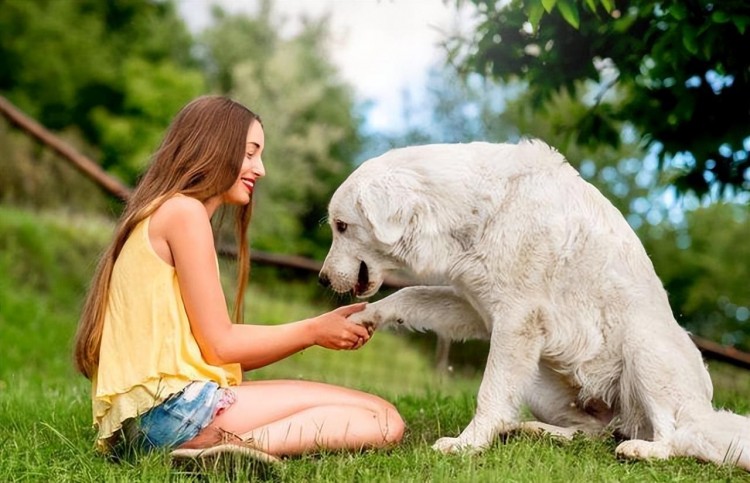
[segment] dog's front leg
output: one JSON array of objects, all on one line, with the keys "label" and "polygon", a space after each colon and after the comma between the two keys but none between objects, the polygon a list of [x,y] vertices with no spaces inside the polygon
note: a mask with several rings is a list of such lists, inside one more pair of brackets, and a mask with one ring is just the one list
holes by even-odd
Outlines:
[{"label": "dog's front leg", "polygon": [[432,331],[445,338],[451,340],[488,339],[490,335],[488,326],[468,301],[453,288],[448,286],[416,286],[404,288],[379,301],[368,304],[365,310],[351,315],[348,319],[366,325],[371,324],[375,329],[394,326],[416,331]]},{"label": "dog's front leg", "polygon": [[505,312],[503,317],[494,320],[487,363],[478,394],[476,411],[472,420],[457,438],[446,437],[441,438],[433,445],[434,449],[447,453],[463,451],[478,452],[489,446],[497,435],[508,433],[519,428],[519,412],[529,388],[533,386],[539,367],[539,362],[544,342],[545,327],[542,315],[540,310]]}]

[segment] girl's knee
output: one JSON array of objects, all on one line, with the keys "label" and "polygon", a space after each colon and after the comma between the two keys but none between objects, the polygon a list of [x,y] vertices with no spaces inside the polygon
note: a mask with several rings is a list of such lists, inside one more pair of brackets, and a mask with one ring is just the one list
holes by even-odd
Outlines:
[{"label": "girl's knee", "polygon": [[383,445],[390,445],[398,443],[402,440],[405,429],[405,422],[396,408],[391,403],[385,403],[384,407],[382,408],[381,419],[384,423],[383,440]]},{"label": "girl's knee", "polygon": [[387,444],[395,444],[399,443],[402,439],[404,434],[405,428],[405,424],[403,420],[397,412],[391,419],[388,432],[386,439]]}]

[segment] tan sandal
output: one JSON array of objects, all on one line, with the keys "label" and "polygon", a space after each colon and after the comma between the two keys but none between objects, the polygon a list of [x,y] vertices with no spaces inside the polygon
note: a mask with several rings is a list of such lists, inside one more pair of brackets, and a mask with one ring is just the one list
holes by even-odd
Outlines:
[{"label": "tan sandal", "polygon": [[269,470],[281,464],[281,460],[277,457],[242,443],[223,443],[206,448],[186,448],[173,450],[170,454],[172,464],[184,470],[192,471],[219,470],[227,467],[228,462],[230,467],[242,462],[252,462],[256,470]]}]

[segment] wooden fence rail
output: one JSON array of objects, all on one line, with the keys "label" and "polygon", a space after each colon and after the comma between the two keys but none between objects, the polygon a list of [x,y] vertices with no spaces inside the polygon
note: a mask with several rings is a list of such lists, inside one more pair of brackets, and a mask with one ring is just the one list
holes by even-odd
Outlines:
[{"label": "wooden fence rail", "polygon": [[[130,188],[106,172],[96,163],[75,149],[20,110],[4,97],[0,95],[0,113],[7,118],[9,122],[36,140],[54,151],[111,195],[126,201],[131,192]],[[321,267],[320,262],[302,257],[264,252],[253,250],[251,254],[251,262],[290,269],[317,275]],[[723,361],[742,368],[750,369],[750,354],[692,335],[693,341],[706,358]],[[400,288],[413,284],[409,280],[394,276],[387,276],[383,284],[391,288]],[[447,350],[446,340],[438,343],[438,365],[446,364]],[[233,256],[235,252],[233,248],[222,247],[219,251],[221,255]]]}]

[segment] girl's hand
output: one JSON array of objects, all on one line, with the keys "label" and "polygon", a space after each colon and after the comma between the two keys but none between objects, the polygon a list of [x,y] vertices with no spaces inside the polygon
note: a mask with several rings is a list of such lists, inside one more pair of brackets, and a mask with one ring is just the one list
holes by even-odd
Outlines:
[{"label": "girl's hand", "polygon": [[311,319],[312,322],[313,338],[315,344],[329,349],[340,350],[356,350],[363,346],[370,338],[370,333],[367,328],[349,321],[347,317],[352,314],[364,310],[366,302],[354,304],[340,307],[332,311]]}]

